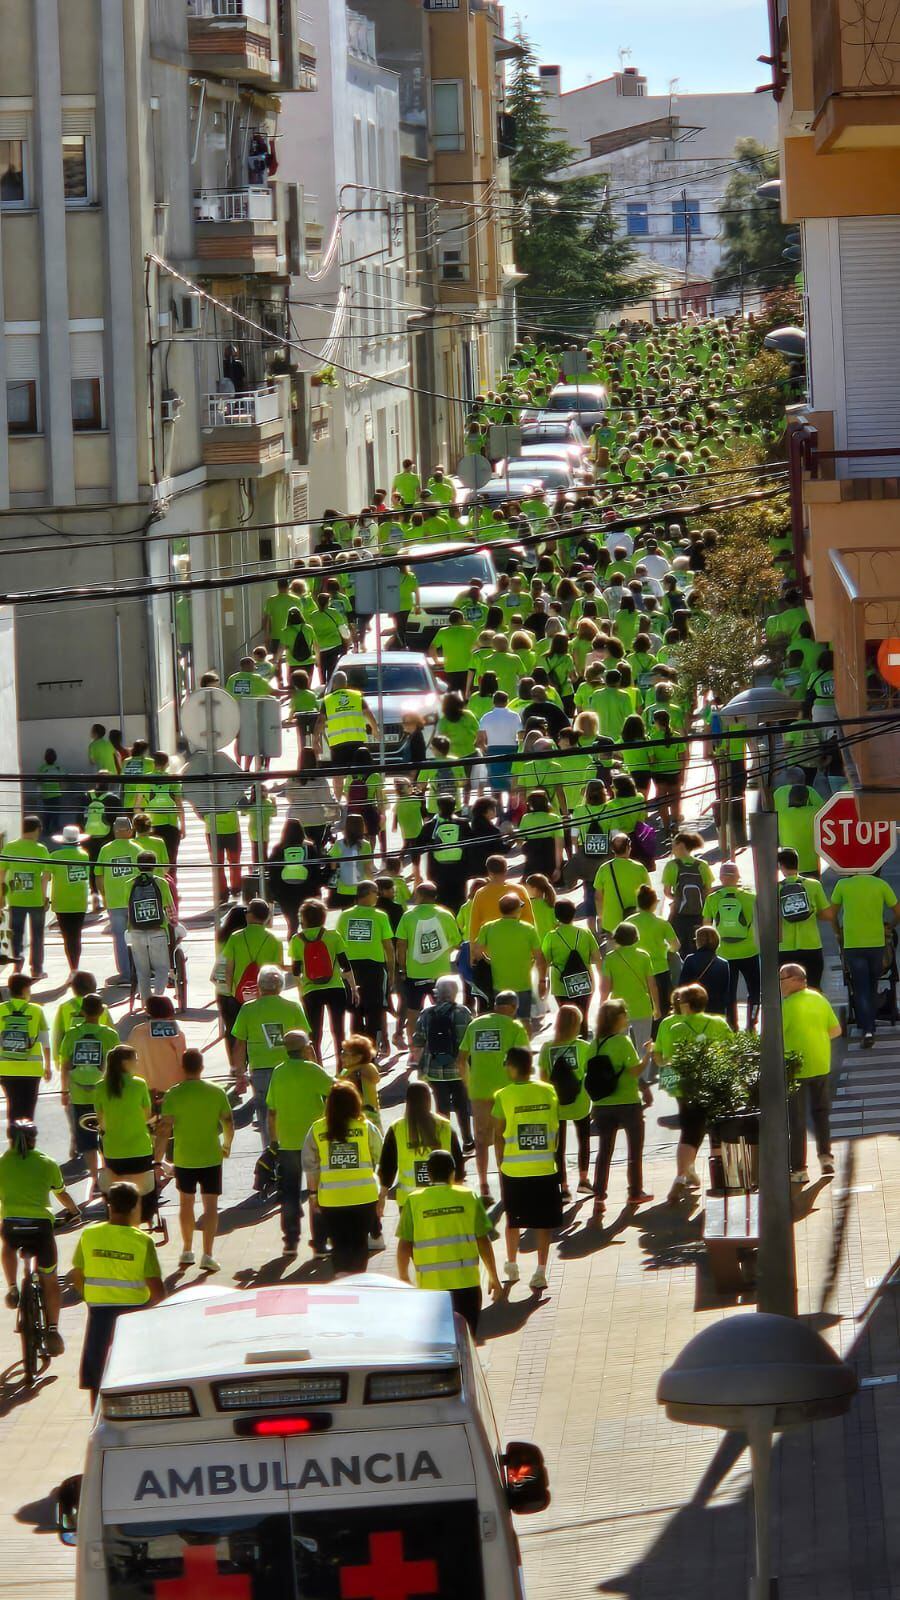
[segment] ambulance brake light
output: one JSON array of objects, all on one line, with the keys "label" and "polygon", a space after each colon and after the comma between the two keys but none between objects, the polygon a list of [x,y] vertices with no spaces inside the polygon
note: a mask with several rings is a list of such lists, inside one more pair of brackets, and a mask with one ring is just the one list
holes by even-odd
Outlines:
[{"label": "ambulance brake light", "polygon": [[242,1437],[271,1438],[290,1438],[325,1431],[331,1427],[332,1419],[330,1413],[319,1412],[314,1414],[289,1416],[283,1415],[240,1419],[235,1422],[235,1432]]}]

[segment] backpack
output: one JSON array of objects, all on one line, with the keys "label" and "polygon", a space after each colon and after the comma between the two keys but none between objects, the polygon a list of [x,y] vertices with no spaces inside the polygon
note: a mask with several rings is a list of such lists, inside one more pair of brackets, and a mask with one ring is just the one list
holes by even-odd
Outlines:
[{"label": "backpack", "polygon": [[675,912],[679,915],[702,917],[705,897],[705,885],[699,864],[695,861],[681,862],[677,862],[676,899]]},{"label": "backpack", "polygon": [[813,913],[807,887],[800,878],[788,881],[781,881],[778,886],[779,908],[782,919],[786,922],[796,922],[805,921]]},{"label": "backpack", "polygon": [[[569,950],[565,963],[560,972],[560,976],[566,998],[570,1000],[585,998],[592,993],[592,982],[589,970],[577,948],[577,942]],[[559,937],[563,938],[560,931]]]},{"label": "backpack", "polygon": [[258,1158],[254,1167],[253,1188],[263,1201],[278,1196],[281,1188],[280,1173],[277,1154],[270,1145]]},{"label": "backpack", "polygon": [[128,900],[128,922],[131,927],[148,931],[161,929],[165,924],[165,913],[161,888],[156,879],[151,874],[141,872],[135,880]]},{"label": "backpack", "polygon": [[578,1098],[582,1086],[577,1070],[577,1053],[574,1046],[570,1045],[563,1048],[552,1062],[549,1080],[556,1093],[561,1106],[572,1105]]},{"label": "backpack", "polygon": [[[448,863],[462,860],[462,850],[460,846],[461,830],[459,823],[444,821],[435,826],[433,838],[433,857],[436,862]],[[434,848],[439,844],[441,849]]]},{"label": "backpack", "polygon": [[596,1046],[587,1063],[584,1081],[585,1087],[592,1101],[599,1101],[607,1099],[615,1092],[619,1081],[625,1069],[616,1067],[609,1056],[603,1053],[601,1047],[608,1042],[608,1038],[596,1040]]},{"label": "backpack", "polygon": [[740,942],[745,938],[749,925],[745,917],[742,905],[736,893],[732,893],[721,899],[715,917],[715,923],[724,944]]},{"label": "backpack", "polygon": [[454,1021],[455,1002],[432,1006],[426,1014],[427,1019],[425,1023],[426,1041],[429,1062],[439,1066],[446,1066],[455,1061],[458,1053],[458,1045],[457,1032]]},{"label": "backpack", "polygon": [[[258,982],[260,969],[260,963],[252,957],[244,969],[238,982],[235,992],[235,997],[240,1004],[253,1001],[259,998]],[[244,929],[244,942],[246,949],[250,954],[248,931]]]},{"label": "backpack", "polygon": [[417,920],[413,935],[413,955],[416,962],[423,965],[429,965],[441,958],[449,948],[449,943],[439,917],[433,914]]},{"label": "backpack", "polygon": [[333,976],[334,967],[330,951],[322,934],[317,934],[314,938],[310,939],[303,935],[303,974],[306,980],[312,983],[327,982]]}]

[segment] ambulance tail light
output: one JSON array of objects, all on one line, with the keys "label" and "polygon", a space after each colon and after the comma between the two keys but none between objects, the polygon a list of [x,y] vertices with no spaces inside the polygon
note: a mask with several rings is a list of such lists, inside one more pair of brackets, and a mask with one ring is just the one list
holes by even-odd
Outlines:
[{"label": "ambulance tail light", "polygon": [[289,1376],[215,1384],[214,1391],[217,1407],[223,1411],[269,1410],[283,1407],[297,1409],[312,1405],[340,1404],[346,1399],[347,1374],[337,1373],[312,1376]]},{"label": "ambulance tail light", "polygon": [[102,1413],[108,1419],[117,1421],[134,1420],[149,1420],[193,1416],[197,1414],[197,1408],[193,1393],[190,1388],[170,1388],[144,1391],[103,1394],[101,1400]]},{"label": "ambulance tail light", "polygon": [[332,1424],[332,1415],[326,1412],[316,1412],[305,1415],[280,1415],[269,1417],[243,1418],[237,1420],[234,1425],[235,1433],[242,1437],[267,1438],[288,1438],[312,1434],[329,1430]]},{"label": "ambulance tail light", "polygon": [[366,1380],[365,1399],[367,1403],[382,1403],[409,1400],[419,1400],[450,1397],[460,1393],[461,1381],[459,1367],[435,1369],[371,1373]]}]

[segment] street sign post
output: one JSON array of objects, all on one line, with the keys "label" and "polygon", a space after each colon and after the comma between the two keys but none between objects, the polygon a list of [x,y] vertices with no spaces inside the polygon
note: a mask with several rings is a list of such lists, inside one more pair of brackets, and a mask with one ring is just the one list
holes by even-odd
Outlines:
[{"label": "street sign post", "polygon": [[896,849],[896,825],[893,821],[860,819],[855,795],[850,791],[842,791],[831,796],[813,820],[816,850],[836,872],[876,872]]},{"label": "street sign post", "polygon": [[[182,709],[181,723],[183,735],[198,754],[192,760],[205,762],[202,771],[207,774],[222,770],[217,764],[218,760],[231,761],[220,754],[238,735],[240,728],[240,712],[236,701],[223,688],[213,686],[197,690],[187,699]],[[213,868],[213,911],[217,923],[220,905],[218,856],[219,852],[218,831],[216,821],[216,802],[219,792],[217,786],[208,790],[210,829],[210,851]],[[189,800],[200,810],[197,799],[191,793],[188,785]],[[232,762],[232,766],[239,771],[237,764]],[[192,765],[188,762],[186,772]]]},{"label": "street sign post", "polygon": [[[275,696],[249,696],[239,702],[240,727],[237,747],[239,756],[249,761],[255,758],[260,761],[260,770],[266,761],[280,758],[282,751],[282,710],[280,701]],[[253,786],[259,860],[258,869],[259,893],[266,898],[265,853],[265,819],[263,782],[258,777]]]}]

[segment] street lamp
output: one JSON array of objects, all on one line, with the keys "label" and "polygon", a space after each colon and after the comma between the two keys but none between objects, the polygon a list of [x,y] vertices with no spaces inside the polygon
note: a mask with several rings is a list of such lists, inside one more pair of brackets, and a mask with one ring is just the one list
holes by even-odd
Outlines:
[{"label": "street lamp", "polygon": [[784,1429],[845,1414],[857,1389],[857,1376],[818,1334],[803,1323],[785,1317],[758,1312],[731,1316],[708,1327],[691,1340],[660,1380],[656,1398],[672,1421],[744,1431],[749,1443],[753,1483],[756,1545],[756,1572],[750,1587],[750,1600],[770,1600],[770,1468],[773,1434]]}]

